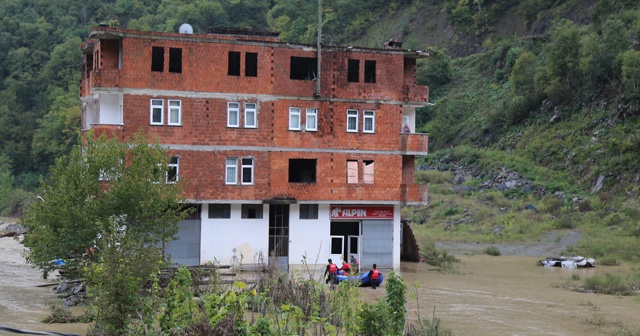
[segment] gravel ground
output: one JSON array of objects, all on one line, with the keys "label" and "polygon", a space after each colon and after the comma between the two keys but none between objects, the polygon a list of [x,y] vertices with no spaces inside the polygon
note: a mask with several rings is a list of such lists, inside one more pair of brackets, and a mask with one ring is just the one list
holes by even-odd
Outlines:
[{"label": "gravel ground", "polygon": [[571,231],[567,232],[549,232],[544,239],[537,243],[523,244],[500,244],[478,243],[436,242],[436,248],[447,250],[450,254],[484,254],[483,250],[487,247],[494,246],[498,248],[502,255],[531,256],[532,257],[557,257],[562,255],[568,246],[575,246],[580,241],[582,234],[577,231]]}]

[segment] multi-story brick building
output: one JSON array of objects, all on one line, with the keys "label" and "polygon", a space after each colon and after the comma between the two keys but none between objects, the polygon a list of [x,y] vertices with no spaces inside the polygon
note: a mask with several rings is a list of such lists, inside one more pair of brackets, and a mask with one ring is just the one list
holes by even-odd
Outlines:
[{"label": "multi-story brick building", "polygon": [[213,31],[209,34],[145,32],[98,26],[93,28],[83,48],[83,75],[81,86],[83,109],[82,129],[125,139],[141,129],[157,137],[173,158],[166,182],[185,181],[185,198],[199,208],[194,217],[181,223],[180,239],[169,248],[174,260],[186,264],[202,264],[209,261],[253,263],[270,259],[285,267],[302,263],[303,256],[308,255],[307,261],[323,263],[330,256],[335,261],[352,254],[358,256],[364,265],[375,263],[383,267],[399,267],[401,236],[400,207],[405,204],[425,204],[427,195],[426,187],[414,183],[415,156],[427,154],[428,135],[415,133],[415,109],[427,104],[429,88],[415,84],[416,59],[426,56],[419,51],[409,51],[391,47],[383,49],[323,46],[319,54],[316,47],[278,42],[277,34],[254,31]]}]

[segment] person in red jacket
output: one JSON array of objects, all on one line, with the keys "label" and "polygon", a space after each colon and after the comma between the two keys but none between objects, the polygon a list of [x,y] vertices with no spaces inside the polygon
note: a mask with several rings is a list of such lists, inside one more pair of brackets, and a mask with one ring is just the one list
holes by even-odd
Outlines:
[{"label": "person in red jacket", "polygon": [[379,270],[378,271],[377,266],[374,262],[373,267],[374,268],[368,272],[367,276],[370,280],[370,282],[372,289],[377,289],[375,288],[379,285],[380,281],[379,279],[381,274]]},{"label": "person in red jacket", "polygon": [[339,269],[340,270],[344,272],[344,274],[350,274],[351,270],[351,266],[350,265],[347,261],[343,260],[342,265]]},{"label": "person in red jacket", "polygon": [[325,283],[329,283],[330,282],[333,284],[337,284],[337,277],[336,277],[338,269],[337,265],[332,262],[332,259],[328,259],[328,264],[326,267],[325,271],[324,276],[329,275]]}]

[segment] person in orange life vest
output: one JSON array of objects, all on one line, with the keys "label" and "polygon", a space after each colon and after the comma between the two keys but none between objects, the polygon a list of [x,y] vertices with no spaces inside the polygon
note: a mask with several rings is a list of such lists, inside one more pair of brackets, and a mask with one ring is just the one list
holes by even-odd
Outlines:
[{"label": "person in orange life vest", "polygon": [[342,266],[338,269],[344,272],[344,274],[350,274],[351,270],[351,268],[348,262],[344,260],[343,259]]},{"label": "person in orange life vest", "polygon": [[374,268],[368,272],[367,276],[370,280],[370,282],[372,289],[376,289],[376,288],[379,284],[380,272],[377,268],[377,266],[374,262],[373,267]]},{"label": "person in orange life vest", "polygon": [[329,283],[330,281],[334,284],[338,283],[337,282],[337,277],[336,277],[338,269],[337,265],[332,262],[332,259],[328,259],[328,264],[326,267],[324,275],[326,276],[327,274],[329,275],[325,283]]}]

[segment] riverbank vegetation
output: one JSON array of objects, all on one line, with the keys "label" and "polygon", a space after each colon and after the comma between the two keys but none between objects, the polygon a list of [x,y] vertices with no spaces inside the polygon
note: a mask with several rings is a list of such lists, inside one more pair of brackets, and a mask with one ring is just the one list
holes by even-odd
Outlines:
[{"label": "riverbank vegetation", "polygon": [[[107,314],[103,311],[92,309],[90,314],[95,320],[87,335],[147,335],[151,334],[166,335],[315,335],[435,335],[450,335],[449,331],[441,327],[438,318],[429,319],[420,317],[418,322],[408,318],[405,306],[407,300],[406,287],[401,278],[392,272],[385,277],[386,296],[375,302],[363,302],[364,289],[358,288],[357,282],[342,281],[333,291],[326,285],[315,280],[283,272],[271,265],[254,281],[246,282],[240,281],[224,282],[215,268],[207,272],[196,269],[178,268],[167,286],[160,286],[157,277],[146,289],[145,294],[136,297],[142,303],[136,307],[126,305],[126,310]],[[120,300],[124,297],[110,299]]]}]

